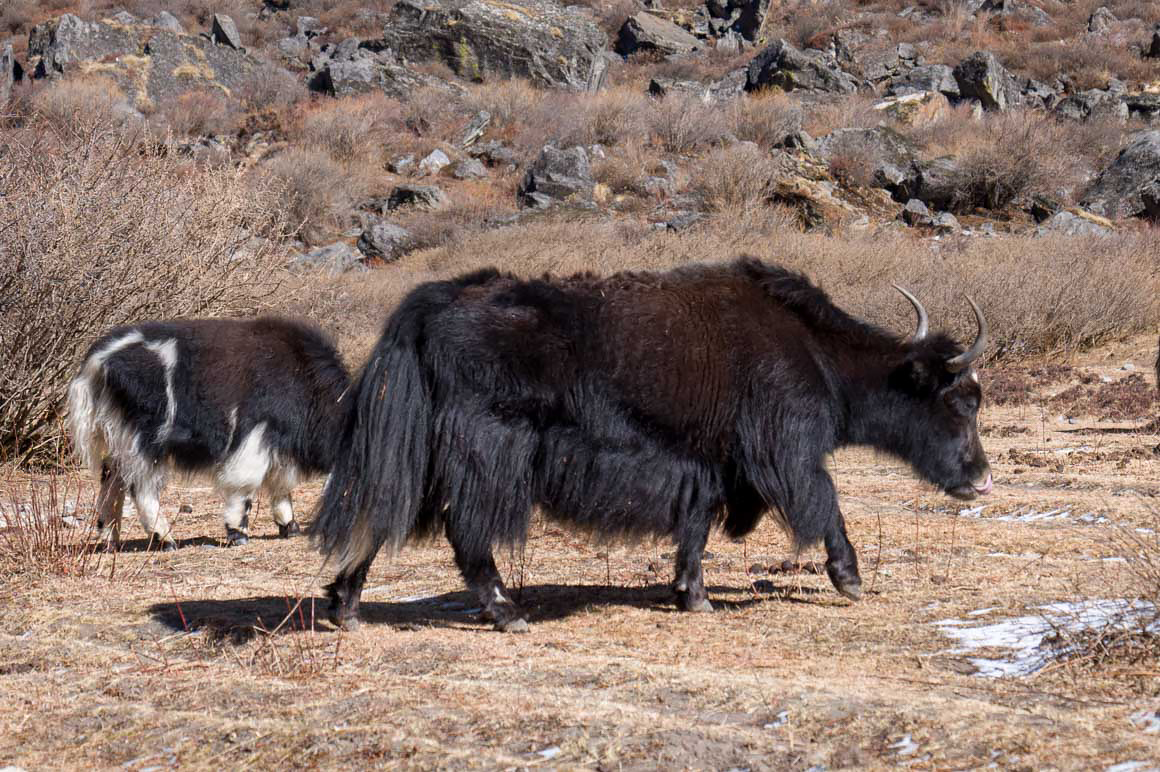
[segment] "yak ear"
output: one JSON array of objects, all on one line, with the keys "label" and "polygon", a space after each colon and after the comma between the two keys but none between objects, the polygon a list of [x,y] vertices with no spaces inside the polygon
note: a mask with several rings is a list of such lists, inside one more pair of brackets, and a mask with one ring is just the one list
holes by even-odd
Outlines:
[{"label": "yak ear", "polygon": [[941,370],[925,359],[917,358],[907,360],[898,366],[890,375],[890,384],[896,389],[915,396],[928,396],[939,389]]}]

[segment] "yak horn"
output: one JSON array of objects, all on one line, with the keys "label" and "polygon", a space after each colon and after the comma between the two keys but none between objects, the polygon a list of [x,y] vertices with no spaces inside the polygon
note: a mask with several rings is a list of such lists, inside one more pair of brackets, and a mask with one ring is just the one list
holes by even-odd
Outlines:
[{"label": "yak horn", "polygon": [[983,315],[977,304],[970,298],[966,298],[974,313],[977,325],[977,332],[976,339],[968,350],[948,360],[945,367],[951,372],[958,372],[966,368],[982,354],[986,346],[988,334],[987,325]]},{"label": "yak horn", "polygon": [[926,337],[928,330],[928,315],[925,309],[918,299],[912,294],[901,286],[896,284],[891,285],[902,294],[913,306],[916,312],[917,318],[916,329],[912,336],[912,341],[920,341]]}]

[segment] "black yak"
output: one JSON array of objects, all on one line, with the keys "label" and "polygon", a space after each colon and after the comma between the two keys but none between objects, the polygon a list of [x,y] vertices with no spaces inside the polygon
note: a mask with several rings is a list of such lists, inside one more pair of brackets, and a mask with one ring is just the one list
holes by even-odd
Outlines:
[{"label": "black yak", "polygon": [[502,630],[526,630],[527,622],[502,583],[492,555],[493,546],[521,543],[536,505],[547,517],[572,523],[603,537],[672,536],[677,544],[675,592],[681,609],[710,610],[700,561],[711,529],[717,523],[729,537],[743,537],[771,510],[800,546],[824,541],[829,579],[844,596],[858,599],[862,582],[825,459],[835,448],[850,444],[869,445],[910,462],[920,475],[952,495],[966,500],[991,490],[991,475],[975,426],[982,393],[971,365],[986,345],[986,323],[972,300],[979,333],[968,351],[945,335],[927,335],[927,312],[907,293],[920,318],[916,333],[907,341],[844,313],[802,275],[746,257],[725,265],[692,265],[664,273],[632,273],[525,281],[490,270],[418,286],[396,308],[354,389],[339,453],[311,534],[339,572],[329,590],[332,622],[355,627],[360,594],[370,564],[381,547],[395,552],[408,538],[445,533],[466,583],[477,595],[486,615]]},{"label": "black yak", "polygon": [[92,345],[69,389],[68,410],[74,445],[83,462],[99,476],[98,525],[104,539],[117,542],[126,488],[150,541],[169,550],[177,545],[168,522],[160,510],[160,495],[169,471],[208,476],[225,500],[224,518],[228,545],[244,544],[248,539],[248,517],[254,496],[264,488],[270,495],[273,515],[283,538],[300,531],[291,506],[291,492],[302,476],[329,472],[341,423],[340,397],[349,385],[349,375],[333,344],[319,331],[303,323],[275,318],[250,320],[180,320],[141,323],[112,330]]}]

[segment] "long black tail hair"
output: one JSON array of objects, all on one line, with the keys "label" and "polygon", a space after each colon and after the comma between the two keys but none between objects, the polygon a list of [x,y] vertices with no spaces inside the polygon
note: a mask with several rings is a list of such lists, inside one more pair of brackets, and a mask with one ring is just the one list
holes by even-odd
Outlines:
[{"label": "long black tail hair", "polygon": [[390,553],[397,552],[414,529],[426,493],[431,456],[434,410],[431,389],[422,368],[421,353],[427,317],[452,302],[463,287],[487,282],[499,274],[492,268],[450,281],[426,283],[412,291],[388,319],[384,331],[352,390],[332,472],[323,494],[311,534],[316,545],[341,575],[369,560],[385,545]]}]

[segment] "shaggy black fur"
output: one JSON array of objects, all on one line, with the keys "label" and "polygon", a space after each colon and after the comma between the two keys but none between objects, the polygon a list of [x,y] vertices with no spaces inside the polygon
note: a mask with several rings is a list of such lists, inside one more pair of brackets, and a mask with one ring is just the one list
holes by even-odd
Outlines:
[{"label": "shaggy black fur", "polygon": [[518,544],[525,538],[532,507],[608,538],[671,534],[678,545],[676,590],[683,609],[708,610],[700,557],[714,523],[732,537],[744,536],[772,509],[801,545],[825,541],[830,579],[849,598],[860,595],[860,577],[825,460],[836,447],[853,443],[871,445],[909,461],[923,477],[955,495],[970,496],[989,470],[974,424],[982,393],[970,370],[952,374],[945,362],[963,349],[944,335],[911,343],[847,315],[801,275],[745,257],[729,265],[684,267],[671,272],[525,281],[490,270],[417,287],[395,311],[353,391],[354,402],[313,532],[321,550],[336,561],[340,572],[330,589],[334,622],[355,624],[359,595],[370,563],[383,544],[396,551],[409,537],[446,533],[466,581],[500,629],[523,628],[522,613],[510,600],[492,558],[493,545]]}]

